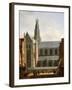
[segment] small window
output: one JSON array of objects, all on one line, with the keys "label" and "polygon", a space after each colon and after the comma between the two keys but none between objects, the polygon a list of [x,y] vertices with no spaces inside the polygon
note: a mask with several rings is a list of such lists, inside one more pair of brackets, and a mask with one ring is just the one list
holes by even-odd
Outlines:
[{"label": "small window", "polygon": [[40,67],[41,65],[41,61],[38,61],[37,63],[37,67]]},{"label": "small window", "polygon": [[26,48],[28,48],[28,44],[27,43]]},{"label": "small window", "polygon": [[30,50],[31,46],[29,43],[29,48]]},{"label": "small window", "polygon": [[48,64],[49,67],[52,66],[52,60],[50,60],[49,59]]},{"label": "small window", "polygon": [[47,66],[47,62],[46,58],[43,62],[43,66],[46,67]]},{"label": "small window", "polygon": [[58,53],[56,48],[55,51],[55,55],[59,54]]},{"label": "small window", "polygon": [[42,56],[43,54],[43,49],[40,49],[39,52],[39,56]]},{"label": "small window", "polygon": [[46,48],[45,50],[45,56],[49,55],[48,54],[48,52]]},{"label": "small window", "polygon": [[50,51],[50,55],[54,54],[53,53],[51,48]]},{"label": "small window", "polygon": [[26,46],[27,49],[30,49],[31,47],[30,43],[29,45],[28,43]]},{"label": "small window", "polygon": [[52,65],[57,66],[58,66],[58,60],[54,60],[54,64]]}]

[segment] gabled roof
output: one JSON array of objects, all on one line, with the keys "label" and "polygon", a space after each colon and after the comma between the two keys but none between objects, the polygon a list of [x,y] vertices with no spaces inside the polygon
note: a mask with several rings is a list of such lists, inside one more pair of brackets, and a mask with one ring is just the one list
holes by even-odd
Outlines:
[{"label": "gabled roof", "polygon": [[60,43],[60,41],[48,41],[44,42],[40,42],[39,47],[40,48],[55,48],[59,47]]},{"label": "gabled roof", "polygon": [[25,38],[27,38],[25,39],[32,42],[32,40],[27,31]]}]

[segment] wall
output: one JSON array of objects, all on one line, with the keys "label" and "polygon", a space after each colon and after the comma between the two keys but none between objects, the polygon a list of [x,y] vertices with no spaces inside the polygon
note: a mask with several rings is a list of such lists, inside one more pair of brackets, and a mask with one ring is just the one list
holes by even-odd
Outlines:
[{"label": "wall", "polygon": [[[45,4],[43,3],[50,4],[55,4],[59,5],[57,4],[62,5],[71,5],[71,9],[72,7],[72,0],[0,0],[0,89],[2,89],[6,90],[13,89],[8,86],[9,74],[9,2],[14,2],[12,1],[17,2],[23,2],[30,3],[28,2],[33,3],[41,3]],[[52,90],[56,90],[60,89],[61,90],[61,89],[65,90],[63,89],[67,90],[71,90],[72,88],[72,84],[71,86],[72,82],[70,85],[61,85],[51,86],[47,86],[41,87],[43,86],[35,87],[31,87],[17,88],[13,88],[17,90],[19,89],[20,90],[27,89],[31,90],[36,89],[34,90],[40,89],[44,89],[48,90],[46,89]],[[72,14],[72,8],[71,10],[71,16]],[[71,21],[72,23],[72,18]],[[72,31],[71,32],[72,34]],[[72,48],[71,49],[72,51]]]}]

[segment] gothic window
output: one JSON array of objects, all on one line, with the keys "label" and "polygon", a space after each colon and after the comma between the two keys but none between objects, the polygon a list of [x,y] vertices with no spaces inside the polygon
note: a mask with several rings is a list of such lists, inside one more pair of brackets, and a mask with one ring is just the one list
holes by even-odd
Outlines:
[{"label": "gothic window", "polygon": [[46,58],[43,62],[43,66],[46,67],[47,66],[47,62]]},{"label": "gothic window", "polygon": [[45,50],[45,56],[49,55],[48,54],[48,52],[46,48]]},{"label": "gothic window", "polygon": [[43,49],[38,50],[40,51],[39,54],[39,56],[42,56],[43,54]]},{"label": "gothic window", "polygon": [[28,43],[26,46],[27,50],[28,48]]},{"label": "gothic window", "polygon": [[27,44],[26,47],[27,49],[31,49],[31,44]]},{"label": "gothic window", "polygon": [[38,61],[37,63],[37,67],[40,67],[41,65],[41,61]]},{"label": "gothic window", "polygon": [[52,49],[50,49],[50,55],[54,54],[53,53]]},{"label": "gothic window", "polygon": [[52,66],[52,60],[50,60],[49,59],[48,64],[49,67]]},{"label": "gothic window", "polygon": [[31,50],[28,49],[27,52],[27,58],[26,56],[27,60],[27,66],[30,67],[31,67]]},{"label": "gothic window", "polygon": [[31,46],[29,43],[29,48],[30,50]]},{"label": "gothic window", "polygon": [[59,54],[58,53],[57,49],[55,49],[55,55]]},{"label": "gothic window", "polygon": [[58,66],[58,60],[54,60],[54,64],[52,65],[57,66]]}]

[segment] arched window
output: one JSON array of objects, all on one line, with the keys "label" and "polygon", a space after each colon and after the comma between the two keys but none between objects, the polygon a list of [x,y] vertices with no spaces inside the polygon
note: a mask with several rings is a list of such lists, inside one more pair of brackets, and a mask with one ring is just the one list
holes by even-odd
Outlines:
[{"label": "arched window", "polygon": [[57,55],[58,54],[57,47],[55,50],[55,55]]},{"label": "arched window", "polygon": [[48,60],[48,65],[49,67],[52,66],[52,60]]},{"label": "arched window", "polygon": [[54,60],[54,64],[52,65],[57,66],[58,66],[58,60]]},{"label": "arched window", "polygon": [[48,50],[46,48],[45,50],[45,56],[49,55],[48,54]]},{"label": "arched window", "polygon": [[43,62],[43,66],[46,67],[47,66],[47,62],[46,58]]},{"label": "arched window", "polygon": [[39,52],[39,56],[42,56],[43,54],[43,49],[40,49]]},{"label": "arched window", "polygon": [[50,55],[53,55],[53,51],[54,50],[50,49]]}]

